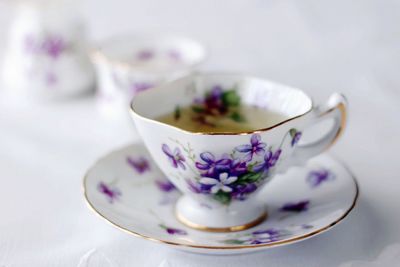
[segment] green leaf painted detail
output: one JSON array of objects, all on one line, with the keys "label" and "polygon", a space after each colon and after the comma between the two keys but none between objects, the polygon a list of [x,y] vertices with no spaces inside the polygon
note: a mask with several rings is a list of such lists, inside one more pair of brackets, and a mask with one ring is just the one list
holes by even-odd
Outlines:
[{"label": "green leaf painted detail", "polygon": [[298,131],[294,128],[293,128],[289,130],[289,133],[292,138],[294,137],[297,132]]},{"label": "green leaf painted detail", "polygon": [[238,181],[240,182],[238,183],[250,183],[257,182],[262,177],[262,173],[260,172],[256,173],[250,172],[251,173],[247,173],[241,176]]},{"label": "green leaf painted detail", "polygon": [[214,199],[225,205],[228,205],[230,203],[231,199],[231,198],[230,194],[222,191],[220,191],[214,195]]},{"label": "green leaf painted detail", "polygon": [[174,118],[175,120],[179,120],[181,116],[181,110],[179,106],[178,105],[175,107],[174,114]]},{"label": "green leaf painted detail", "polygon": [[230,117],[231,119],[236,122],[244,122],[246,121],[244,117],[245,116],[242,116],[239,112],[235,111],[230,115]]},{"label": "green leaf painted detail", "polygon": [[200,106],[197,106],[193,105],[192,107],[192,111],[196,112],[197,113],[202,113],[206,110],[202,107]]},{"label": "green leaf painted detail", "polygon": [[225,105],[228,106],[234,106],[232,107],[239,106],[240,104],[240,97],[235,90],[230,90],[223,92],[222,96],[222,100]]}]

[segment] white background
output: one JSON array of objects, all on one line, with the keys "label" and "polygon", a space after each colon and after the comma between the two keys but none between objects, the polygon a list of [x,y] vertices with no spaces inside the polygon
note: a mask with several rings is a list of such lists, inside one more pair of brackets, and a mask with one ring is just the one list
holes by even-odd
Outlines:
[{"label": "white background", "polygon": [[[85,255],[95,248],[95,255],[91,266],[158,266],[165,259],[173,266],[337,266],[348,261],[374,259],[388,245],[400,241],[400,161],[399,156],[400,144],[400,1],[289,1],[237,0],[225,1],[205,0],[197,1],[171,0],[121,1],[92,0],[82,3],[82,12],[87,22],[90,38],[95,41],[117,34],[133,32],[168,32],[186,35],[204,42],[210,48],[210,57],[203,69],[245,72],[302,88],[318,101],[324,100],[334,91],[344,92],[350,102],[350,118],[348,128],[342,140],[331,150],[349,165],[359,180],[361,187],[361,196],[357,207],[347,220],[329,232],[303,242],[254,254],[225,257],[205,256],[184,253],[130,236],[110,226],[88,210],[82,197],[81,180],[85,171],[96,159],[109,151],[136,140],[132,126],[109,122],[97,113],[93,99],[89,97],[72,101],[35,107],[17,108],[4,103],[0,104],[0,266],[79,266],[85,266]],[[0,2],[0,48],[4,47],[8,22],[12,17],[9,2]]]}]

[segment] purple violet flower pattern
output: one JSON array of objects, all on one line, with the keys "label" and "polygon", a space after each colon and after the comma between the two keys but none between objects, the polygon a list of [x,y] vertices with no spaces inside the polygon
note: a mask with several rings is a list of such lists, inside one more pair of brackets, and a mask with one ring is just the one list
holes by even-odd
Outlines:
[{"label": "purple violet flower pattern", "polygon": [[257,186],[253,183],[248,183],[250,184],[240,184],[236,187],[234,192],[232,194],[232,198],[234,199],[241,200],[245,200],[247,197],[247,195],[257,190]]},{"label": "purple violet flower pattern", "polygon": [[25,39],[25,49],[28,53],[33,54],[40,55],[44,55],[55,60],[58,59],[61,54],[67,49],[67,45],[61,36],[55,35],[49,35],[42,38],[36,38],[31,35],[27,35]]},{"label": "purple violet flower pattern", "polygon": [[232,187],[229,185],[233,183],[239,178],[235,176],[231,176],[226,172],[222,172],[224,173],[220,173],[218,178],[216,178],[204,177],[200,179],[200,183],[204,185],[210,185],[210,193],[215,194],[221,190],[221,191],[226,192],[232,192]]},{"label": "purple violet flower pattern", "polygon": [[291,141],[291,145],[292,147],[296,145],[299,142],[302,135],[302,132],[299,131],[293,128],[289,131],[289,133],[292,139]]},{"label": "purple violet flower pattern", "polygon": [[[185,170],[188,169],[194,173],[195,179],[191,179],[185,178],[189,190],[198,194],[210,195],[217,201],[228,206],[232,200],[236,200],[241,201],[245,200],[262,185],[265,180],[273,173],[282,156],[283,152],[282,148],[283,142],[277,147],[272,146],[263,141],[260,134],[256,133],[251,135],[248,142],[244,144],[240,144],[232,148],[231,152],[226,151],[225,153],[218,155],[209,151],[199,151],[198,155],[192,154],[192,150],[186,148],[182,145],[178,143],[186,154],[186,158],[181,154],[181,150],[177,147],[172,151],[167,144],[162,144],[162,150],[167,156],[172,167]],[[237,122],[245,122],[246,118],[240,114],[240,108],[241,99],[235,88],[225,90],[219,85],[215,85],[202,97],[195,98],[192,103],[191,108],[193,114],[191,119],[198,122],[211,127],[215,127],[218,122],[215,118],[227,118]],[[290,143],[293,148],[301,138],[301,132],[293,128],[285,134],[284,139],[290,134],[291,138]],[[177,108],[175,120],[180,120],[180,110]],[[187,158],[191,162],[186,162]]]},{"label": "purple violet flower pattern", "polygon": [[303,212],[308,210],[309,208],[310,201],[308,200],[303,200],[305,201],[293,202],[287,203],[283,205],[280,209],[280,211],[287,212],[296,212],[298,213]]},{"label": "purple violet flower pattern", "polygon": [[176,189],[176,187],[170,181],[166,180],[155,180],[155,184],[156,184],[160,191],[165,192],[170,192]]},{"label": "purple violet flower pattern", "polygon": [[334,180],[335,178],[335,176],[330,170],[326,169],[320,169],[318,170],[314,170],[309,173],[307,179],[307,181],[313,189],[314,188],[319,186],[323,183],[327,181]]},{"label": "purple violet flower pattern", "polygon": [[266,143],[261,142],[261,136],[258,134],[253,134],[250,141],[250,144],[241,145],[237,147],[236,146],[236,151],[243,153],[245,153],[245,157],[242,159],[247,162],[252,160],[254,154],[255,155],[262,155],[265,151]]},{"label": "purple violet flower pattern", "polygon": [[189,179],[187,179],[186,182],[190,191],[197,194],[202,193],[201,186],[193,181]]},{"label": "purple violet flower pattern", "polygon": [[255,231],[250,234],[247,234],[243,236],[236,239],[234,239],[224,240],[223,243],[227,244],[248,245],[252,245],[265,244],[282,240],[286,237],[291,234],[288,230],[283,229],[267,228],[269,229]]},{"label": "purple violet flower pattern", "polygon": [[164,144],[163,143],[162,148],[163,152],[167,155],[168,159],[173,167],[176,168],[181,168],[184,170],[186,169],[185,164],[184,166],[185,159],[181,153],[180,149],[177,146],[174,150],[174,151],[171,150],[168,145]]},{"label": "purple violet flower pattern", "polygon": [[227,155],[224,155],[222,159],[216,160],[214,155],[212,153],[208,152],[204,152],[200,154],[200,158],[201,158],[203,162],[196,162],[196,166],[199,170],[206,171],[203,173],[208,174],[210,174],[214,173],[215,169],[220,170],[229,168],[231,161],[228,157]]},{"label": "purple violet flower pattern", "polygon": [[170,59],[174,61],[178,62],[182,60],[182,56],[180,52],[176,50],[169,50],[167,54]]},{"label": "purple violet flower pattern", "polygon": [[[55,62],[66,50],[70,48],[62,37],[56,34],[52,34],[43,37],[39,36],[27,35],[24,40],[24,51],[29,55],[39,56],[48,58]],[[53,69],[49,68],[44,75],[43,79],[46,85],[50,87],[54,86],[58,82],[58,78],[56,74]]]},{"label": "purple violet flower pattern", "polygon": [[66,47],[64,40],[59,36],[50,36],[44,40],[42,46],[43,51],[50,57],[54,59],[57,59],[65,49]]},{"label": "purple violet flower pattern", "polygon": [[152,59],[154,56],[154,52],[150,50],[141,50],[143,51],[139,51],[136,55],[136,59],[140,61],[146,61]]},{"label": "purple violet flower pattern", "polygon": [[223,90],[220,85],[215,85],[211,90],[206,93],[204,97],[195,98],[191,106],[192,112],[193,110],[192,120],[200,124],[206,125],[212,127],[216,127],[216,122],[215,118],[228,118],[236,122],[242,122],[246,121],[245,118],[238,108],[240,105],[240,97],[235,89]]},{"label": "purple violet flower pattern", "polygon": [[187,235],[187,232],[185,230],[174,228],[169,227],[163,224],[158,225],[168,233],[168,234],[173,235]]},{"label": "purple violet flower pattern", "polygon": [[100,193],[104,194],[109,202],[109,203],[113,203],[115,201],[119,199],[119,198],[122,194],[118,188],[114,187],[112,187],[103,182],[100,182],[97,187]]},{"label": "purple violet flower pattern", "polygon": [[[195,193],[200,194],[212,195],[215,200],[223,204],[227,205],[233,200],[243,201],[247,199],[249,195],[256,191],[263,182],[270,174],[278,162],[282,152],[280,148],[274,150],[261,140],[260,134],[253,134],[250,138],[250,144],[242,145],[234,148],[231,154],[223,154],[219,157],[210,152],[201,152],[197,161],[194,156],[189,158],[193,159],[194,165],[200,176],[196,180],[186,179],[189,190]],[[166,144],[162,144],[162,149],[167,156],[170,162],[172,167],[186,169],[185,160],[178,147],[173,152]]]},{"label": "purple violet flower pattern", "polygon": [[253,167],[253,171],[257,172],[262,171],[267,171],[271,168],[275,166],[281,154],[282,150],[280,149],[279,149],[274,152],[270,151],[266,152],[264,156],[264,162],[261,163]]},{"label": "purple violet flower pattern", "polygon": [[128,156],[126,159],[126,161],[129,165],[130,166],[140,174],[141,174],[147,171],[150,171],[150,167],[149,163],[147,159],[143,157],[139,157],[138,159],[134,159],[134,158]]},{"label": "purple violet flower pattern", "polygon": [[134,95],[141,92],[146,90],[149,89],[154,86],[153,84],[145,82],[136,82],[131,85],[131,91],[133,95]]}]

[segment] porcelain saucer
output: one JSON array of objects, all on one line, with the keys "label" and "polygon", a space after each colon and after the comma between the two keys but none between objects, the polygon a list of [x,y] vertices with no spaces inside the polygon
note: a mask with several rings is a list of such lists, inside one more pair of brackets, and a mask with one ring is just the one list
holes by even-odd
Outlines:
[{"label": "porcelain saucer", "polygon": [[177,221],[174,215],[174,204],[180,194],[161,172],[151,158],[143,144],[134,144],[111,153],[99,160],[87,173],[83,181],[85,199],[93,211],[118,228],[136,236],[161,243],[191,252],[213,254],[234,254],[262,250],[275,246],[284,245],[304,240],[328,230],[345,218],[355,206],[359,190],[356,180],[350,172],[343,164],[326,154],[321,155],[311,160],[304,167],[294,167],[284,174],[276,176],[258,195],[268,206],[268,218],[262,223],[252,228],[240,232],[224,233],[213,233],[200,231],[189,228]]}]

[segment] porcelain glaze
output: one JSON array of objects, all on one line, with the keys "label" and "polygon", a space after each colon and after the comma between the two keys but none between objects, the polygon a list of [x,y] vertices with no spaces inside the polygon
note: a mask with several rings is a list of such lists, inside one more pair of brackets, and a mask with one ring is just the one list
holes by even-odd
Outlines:
[{"label": "porcelain glaze", "polygon": [[180,223],[174,215],[175,205],[181,195],[175,186],[165,177],[142,144],[135,144],[107,155],[96,163],[88,172],[84,180],[84,188],[86,200],[91,208],[102,217],[120,229],[137,236],[188,251],[198,253],[231,254],[257,251],[271,247],[292,243],[303,240],[327,230],[342,220],[351,210],[354,206],[358,195],[358,187],[350,172],[340,163],[327,155],[321,155],[309,161],[305,166],[293,168],[284,174],[280,174],[266,187],[261,190],[257,197],[258,201],[267,206],[269,216],[267,220],[257,226],[247,230],[231,233],[212,233],[195,230]]},{"label": "porcelain glaze", "polygon": [[[318,155],[335,141],[343,129],[345,121],[345,99],[339,94],[332,95],[326,106],[313,107],[311,99],[300,90],[260,79],[231,74],[196,74],[168,83],[138,95],[131,104],[132,116],[138,131],[151,155],[168,178],[185,196],[177,203],[176,212],[182,222],[202,230],[214,230],[219,228],[224,231],[231,227],[245,227],[261,216],[265,211],[265,207],[254,199],[259,189],[269,182],[276,173],[284,172],[291,166],[304,164],[309,158]],[[245,105],[252,105],[285,115],[289,119],[269,128],[241,133],[192,133],[154,120],[154,118],[173,111],[176,106],[187,106],[194,100],[206,94],[216,86],[233,89]],[[307,144],[298,144],[304,129],[322,120],[333,119],[334,124],[329,133],[313,143]],[[163,104],[159,105],[159,99],[163,99]]]},{"label": "porcelain glaze", "polygon": [[77,96],[92,89],[94,82],[94,71],[87,53],[87,46],[84,26],[76,6],[66,1],[16,1],[17,14],[11,25],[8,42],[6,48],[2,72],[6,93],[14,98],[19,102],[58,100]]},{"label": "porcelain glaze", "polygon": [[129,104],[132,98],[138,93],[165,82],[187,75],[205,59],[205,50],[202,45],[188,38],[168,36],[138,35],[112,39],[99,45],[97,49],[92,53],[92,59],[96,69],[98,82],[97,87],[97,93],[100,110],[107,116],[115,119],[128,117]]}]

